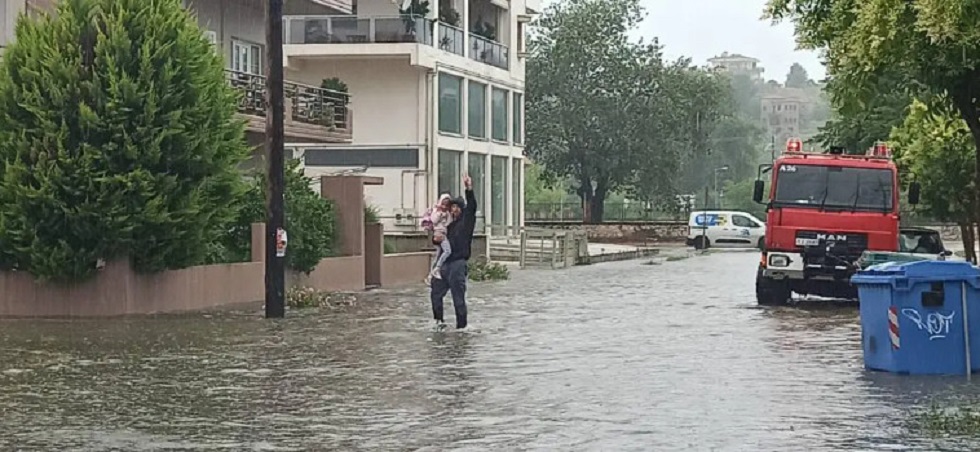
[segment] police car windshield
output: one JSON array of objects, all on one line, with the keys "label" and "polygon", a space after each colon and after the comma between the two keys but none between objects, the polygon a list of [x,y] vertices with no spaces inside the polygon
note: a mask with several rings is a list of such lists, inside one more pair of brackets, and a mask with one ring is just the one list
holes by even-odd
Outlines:
[{"label": "police car windshield", "polygon": [[778,168],[774,201],[774,205],[808,208],[825,208],[861,211],[894,211],[894,204],[892,186],[892,171],[887,169],[837,167],[813,165],[783,165]]}]

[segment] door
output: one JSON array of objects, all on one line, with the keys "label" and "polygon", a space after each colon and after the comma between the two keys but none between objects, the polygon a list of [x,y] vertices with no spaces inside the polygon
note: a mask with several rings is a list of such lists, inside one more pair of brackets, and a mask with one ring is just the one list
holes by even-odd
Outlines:
[{"label": "door", "polygon": [[754,246],[758,241],[762,234],[763,229],[762,225],[745,215],[737,214],[732,215],[732,226],[733,242],[742,245]]}]

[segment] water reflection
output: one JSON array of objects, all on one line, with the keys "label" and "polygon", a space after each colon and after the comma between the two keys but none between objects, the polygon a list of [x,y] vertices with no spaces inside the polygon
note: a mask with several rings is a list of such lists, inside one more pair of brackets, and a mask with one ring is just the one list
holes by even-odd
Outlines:
[{"label": "water reflection", "polygon": [[718,253],[657,266],[628,262],[552,271],[520,271],[506,284],[473,284],[471,290],[472,332],[430,333],[429,309],[423,289],[371,293],[354,308],[293,312],[284,321],[262,320],[259,307],[208,314],[105,320],[0,322],[0,449],[139,450],[491,450],[914,450],[969,449],[971,444],[916,437],[905,427],[910,409],[930,403],[951,403],[980,396],[964,378],[915,378],[864,371],[856,307],[807,303],[782,309],[756,309],[752,295],[755,255]]}]

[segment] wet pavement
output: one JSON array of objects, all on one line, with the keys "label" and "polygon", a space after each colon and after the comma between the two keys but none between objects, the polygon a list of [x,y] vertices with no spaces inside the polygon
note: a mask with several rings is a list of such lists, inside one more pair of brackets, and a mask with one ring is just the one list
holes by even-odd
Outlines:
[{"label": "wet pavement", "polygon": [[424,292],[417,290],[371,294],[355,308],[294,312],[285,321],[265,321],[256,310],[132,319],[68,321],[0,321],[0,450],[428,450],[695,451],[968,450],[971,444],[918,437],[907,428],[909,409],[970,399],[980,392],[961,378],[913,378],[866,372],[862,367],[857,307],[821,304],[781,309],[755,308],[753,285],[756,253],[713,253],[659,265],[644,265],[645,261],[620,262],[561,270],[515,270],[509,282],[471,285],[471,332],[431,333]]}]

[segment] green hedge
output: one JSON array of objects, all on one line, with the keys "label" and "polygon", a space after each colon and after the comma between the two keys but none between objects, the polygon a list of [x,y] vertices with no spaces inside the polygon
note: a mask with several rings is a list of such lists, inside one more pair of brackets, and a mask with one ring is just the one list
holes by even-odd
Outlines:
[{"label": "green hedge", "polygon": [[128,257],[136,270],[146,272],[185,267],[205,262],[238,214],[235,207],[245,188],[237,168],[248,155],[242,121],[236,118],[237,93],[226,83],[223,58],[215,52],[192,15],[176,0],[71,0],[61,2],[57,13],[37,19],[20,16],[14,42],[6,49],[0,68],[0,244],[0,268],[28,271],[42,279],[69,281],[92,277],[98,261]]}]

